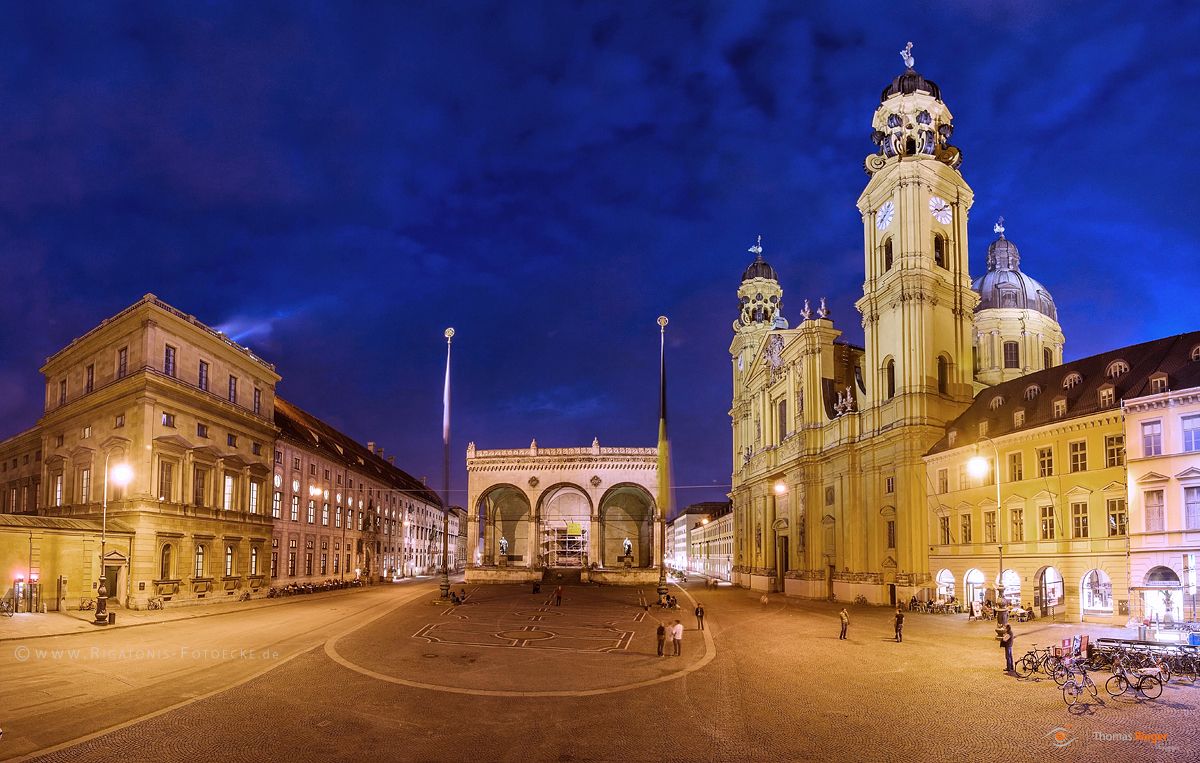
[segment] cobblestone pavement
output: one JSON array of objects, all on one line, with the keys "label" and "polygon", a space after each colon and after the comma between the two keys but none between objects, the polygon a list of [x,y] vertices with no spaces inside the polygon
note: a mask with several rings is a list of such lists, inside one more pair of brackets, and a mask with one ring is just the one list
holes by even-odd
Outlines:
[{"label": "cobblestone pavement", "polygon": [[[695,631],[695,619],[685,615],[684,659],[654,657],[651,619],[664,613],[653,606],[638,622],[630,589],[570,587],[560,615],[544,615],[545,600],[509,585],[473,588],[468,605],[452,609],[431,605],[425,597],[397,607],[381,597],[381,615],[364,624],[353,624],[250,681],[45,756],[43,760],[106,761],[116,752],[125,760],[259,760],[287,757],[336,760],[621,761],[704,760],[1189,760],[1200,753],[1196,722],[1200,687],[1170,685],[1156,702],[1107,699],[1076,715],[1068,712],[1053,681],[1019,681],[1002,673],[1003,659],[989,623],[968,623],[965,616],[909,615],[902,643],[894,643],[889,610],[852,606],[849,641],[838,641],[837,605],[770,597],[764,605],[756,594],[728,587],[715,592],[693,584],[688,591],[706,605],[709,641]],[[513,638],[514,627],[569,632],[589,625],[632,633],[623,648],[600,651],[588,648],[546,649],[534,642],[558,640]],[[1038,622],[1016,625],[1018,652],[1077,633],[1100,630]],[[588,695],[500,696],[472,693],[477,688],[518,692],[561,686]],[[1166,734],[1156,745],[1133,736],[1137,734]],[[428,640],[427,635],[455,634],[444,640]]]}]

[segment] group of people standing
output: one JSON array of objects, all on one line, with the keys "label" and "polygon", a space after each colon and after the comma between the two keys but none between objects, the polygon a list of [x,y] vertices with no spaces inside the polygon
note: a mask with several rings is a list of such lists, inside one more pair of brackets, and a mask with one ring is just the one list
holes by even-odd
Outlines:
[{"label": "group of people standing", "polygon": [[[657,645],[657,656],[664,656],[666,639],[669,633],[672,643],[672,656],[681,656],[682,641],[684,628],[680,620],[676,619],[669,627],[661,621],[656,630]],[[697,602],[694,612],[697,622],[697,630],[704,631],[704,624],[705,610],[702,603]]]},{"label": "group of people standing", "polygon": [[[903,628],[905,617],[904,613],[901,607],[897,607],[894,619],[895,642],[899,643],[903,641]],[[844,606],[839,613],[840,629],[839,640],[848,640],[847,631],[848,633],[849,617],[848,611]]]}]

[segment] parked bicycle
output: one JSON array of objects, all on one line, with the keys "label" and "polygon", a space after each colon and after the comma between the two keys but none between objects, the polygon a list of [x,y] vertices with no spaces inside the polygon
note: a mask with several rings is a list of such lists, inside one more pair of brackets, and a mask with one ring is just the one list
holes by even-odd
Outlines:
[{"label": "parked bicycle", "polygon": [[1093,699],[1098,699],[1098,688],[1088,673],[1083,661],[1075,661],[1068,668],[1068,677],[1062,687],[1063,698],[1068,708],[1073,707],[1081,700],[1085,692],[1090,693]]},{"label": "parked bicycle", "polygon": [[1035,643],[1032,649],[1023,656],[1014,666],[1015,670],[1019,677],[1026,678],[1036,672],[1041,671],[1050,676],[1054,676],[1056,669],[1060,667],[1061,659],[1054,654],[1053,649],[1049,647],[1041,648]]},{"label": "parked bicycle", "polygon": [[95,607],[95,600],[85,597],[80,599],[79,610],[82,611],[92,611]]},{"label": "parked bicycle", "polygon": [[8,598],[0,599],[0,615],[7,617],[14,617],[14,608],[12,600]]},{"label": "parked bicycle", "polygon": [[1127,668],[1123,660],[1119,658],[1114,661],[1114,674],[1106,683],[1106,691],[1114,698],[1128,693],[1149,699],[1155,699],[1161,695],[1162,689],[1162,681],[1159,676],[1157,668],[1139,668],[1131,669]]},{"label": "parked bicycle", "polygon": [[243,591],[239,596],[239,601],[248,601],[251,599],[251,595],[249,591]]},{"label": "parked bicycle", "polygon": [[160,597],[153,597],[148,600],[148,610],[160,610],[164,609],[164,600]]}]

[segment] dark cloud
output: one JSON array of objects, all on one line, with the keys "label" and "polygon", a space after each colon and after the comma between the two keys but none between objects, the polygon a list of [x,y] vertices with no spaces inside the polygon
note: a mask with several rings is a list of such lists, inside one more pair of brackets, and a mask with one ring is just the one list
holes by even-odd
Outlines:
[{"label": "dark cloud", "polygon": [[[1190,162],[1200,72],[1200,9],[1172,3],[842,3],[819,7],[767,2],[577,4],[551,1],[373,5],[266,3],[31,5],[12,7],[0,32],[0,236],[7,299],[0,304],[0,434],[14,433],[38,418],[43,357],[149,290],[253,346],[282,372],[281,393],[359,438],[380,441],[418,476],[438,474],[443,327],[455,327],[455,454],[472,438],[482,447],[585,444],[653,444],[656,430],[657,314],[668,313],[676,471],[684,485],[728,482],[728,346],[737,280],[757,233],[784,281],[786,310],[794,319],[804,298],[828,297],[838,326],[853,341],[862,335],[852,301],[862,293],[861,223],[853,205],[866,180],[861,168],[878,93],[902,68],[897,52],[911,38],[919,70],[942,85],[976,197],[971,226],[974,271],[979,272],[994,218],[1003,213],[1026,266],[1058,299],[1071,358],[1197,326],[1195,213],[1200,201]],[[718,489],[681,493],[683,501],[719,496]]]}]

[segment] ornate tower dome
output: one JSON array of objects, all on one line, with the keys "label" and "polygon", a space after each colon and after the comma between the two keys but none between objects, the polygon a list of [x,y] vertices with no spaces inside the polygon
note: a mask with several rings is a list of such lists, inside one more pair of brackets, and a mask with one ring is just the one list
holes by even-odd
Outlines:
[{"label": "ornate tower dome", "polygon": [[986,263],[987,271],[973,282],[972,288],[981,298],[975,314],[976,380],[984,384],[990,385],[1061,363],[1064,340],[1052,296],[1040,282],[1020,270],[1020,254],[1016,245],[1006,237],[1002,217],[993,228],[999,237],[989,245]]},{"label": "ornate tower dome", "polygon": [[872,175],[884,167],[888,161],[897,157],[918,156],[932,157],[955,169],[960,167],[962,159],[960,150],[948,143],[953,132],[952,115],[942,99],[939,86],[915,71],[911,41],[900,54],[907,68],[882,91],[881,103],[874,116],[871,139],[879,148],[879,152],[868,157],[865,165],[867,173]]},{"label": "ornate tower dome", "polygon": [[756,244],[749,248],[749,252],[756,255],[755,259],[744,271],[738,292],[739,302],[739,316],[733,326],[737,332],[779,328],[787,328],[788,324],[782,315],[782,301],[783,291],[779,283],[775,269],[762,258],[761,236],[758,237]]}]

